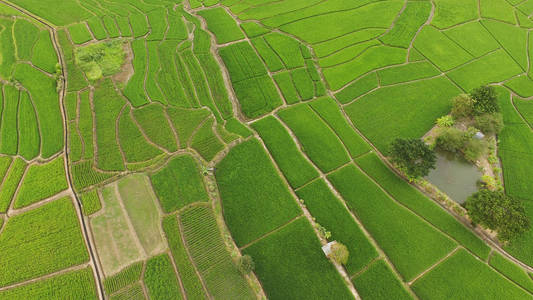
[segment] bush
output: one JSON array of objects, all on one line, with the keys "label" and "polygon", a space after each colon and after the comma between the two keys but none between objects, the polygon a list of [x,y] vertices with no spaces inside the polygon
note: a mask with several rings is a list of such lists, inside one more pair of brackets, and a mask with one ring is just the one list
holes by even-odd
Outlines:
[{"label": "bush", "polygon": [[337,263],[342,264],[346,264],[348,260],[349,256],[349,252],[347,248],[344,244],[337,242],[331,246],[331,252],[328,256],[335,261]]},{"label": "bush", "polygon": [[452,100],[453,104],[451,113],[453,117],[458,118],[464,118],[468,117],[472,115],[474,111],[474,101],[470,96],[465,94],[460,94],[462,95],[457,96]]},{"label": "bush", "polygon": [[498,134],[502,130],[504,125],[503,122],[503,118],[501,113],[494,113],[490,114],[486,113],[475,117],[475,127],[482,131],[483,133],[488,134]]},{"label": "bush", "polygon": [[248,274],[254,270],[255,268],[255,264],[251,256],[249,255],[244,255],[239,258],[238,265],[239,270],[244,274]]},{"label": "bush", "polygon": [[475,89],[470,93],[471,98],[475,101],[473,102],[474,114],[479,115],[485,113],[495,113],[500,111],[500,108],[498,104],[497,99],[496,93],[493,87],[486,86],[482,86]]},{"label": "bush", "polygon": [[450,115],[445,115],[445,116],[438,118],[436,122],[439,127],[449,127],[453,126],[455,122],[452,116]]},{"label": "bush", "polygon": [[530,226],[530,222],[526,214],[522,203],[518,200],[514,199],[500,191],[481,190],[468,198],[466,202],[466,208],[470,217],[474,223],[480,224],[490,229],[498,231],[498,236],[502,241],[507,241],[516,237],[527,231]]},{"label": "bush", "polygon": [[464,148],[467,138],[464,132],[456,128],[447,128],[442,131],[436,139],[436,146],[441,149],[447,151],[455,153],[460,151]]},{"label": "bush", "polygon": [[470,161],[473,162],[477,161],[482,155],[486,154],[487,148],[488,150],[488,145],[487,141],[483,140],[475,139],[469,139],[465,145],[464,154],[465,158]]},{"label": "bush", "polygon": [[404,139],[398,138],[391,143],[391,161],[401,169],[410,177],[414,179],[428,175],[430,169],[435,169],[436,156],[433,150],[431,150],[421,139]]}]

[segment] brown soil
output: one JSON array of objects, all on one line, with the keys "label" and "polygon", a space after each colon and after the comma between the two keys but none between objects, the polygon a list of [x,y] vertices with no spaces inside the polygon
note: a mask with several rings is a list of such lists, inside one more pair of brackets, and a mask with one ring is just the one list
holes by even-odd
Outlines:
[{"label": "brown soil", "polygon": [[134,73],[134,70],[132,62],[133,58],[133,51],[132,51],[130,43],[124,43],[123,49],[125,54],[125,60],[124,64],[123,64],[120,72],[112,76],[112,79],[116,82],[127,83]]}]

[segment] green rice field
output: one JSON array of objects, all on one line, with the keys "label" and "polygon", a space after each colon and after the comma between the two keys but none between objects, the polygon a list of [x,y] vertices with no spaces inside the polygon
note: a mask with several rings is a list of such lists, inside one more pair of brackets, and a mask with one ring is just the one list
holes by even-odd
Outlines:
[{"label": "green rice field", "polygon": [[[475,188],[502,191],[523,209],[524,223],[533,223],[533,35],[533,0],[80,0],[0,0],[0,299],[112,299],[117,300],[202,299],[421,299],[533,299],[533,226],[508,240],[481,224],[473,223],[474,215],[424,178],[412,179],[392,158],[391,143],[399,138],[425,141],[428,145],[449,125],[482,139],[488,150],[471,164],[482,173]],[[500,117],[484,123],[479,108],[483,100],[473,99],[474,117],[465,120],[456,113],[453,98],[482,86],[492,87]],[[486,130],[500,121],[503,129],[494,135]],[[339,258],[335,243],[343,245],[348,257]],[[453,124],[444,125],[443,116],[450,116]],[[459,178],[453,170],[445,175]]]}]

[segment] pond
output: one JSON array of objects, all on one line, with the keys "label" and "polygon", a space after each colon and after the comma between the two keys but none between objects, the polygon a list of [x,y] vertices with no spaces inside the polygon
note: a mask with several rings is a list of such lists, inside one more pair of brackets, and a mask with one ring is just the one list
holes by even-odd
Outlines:
[{"label": "pond", "polygon": [[437,151],[437,155],[436,168],[430,171],[429,175],[425,178],[436,186],[443,192],[447,194],[451,199],[461,204],[464,203],[469,196],[478,190],[477,182],[481,178],[482,174],[475,165],[471,164],[461,156],[446,152]]}]

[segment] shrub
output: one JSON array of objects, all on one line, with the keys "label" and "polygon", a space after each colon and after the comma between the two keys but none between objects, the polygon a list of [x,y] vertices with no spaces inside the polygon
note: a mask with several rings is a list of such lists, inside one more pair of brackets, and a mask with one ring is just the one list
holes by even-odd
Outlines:
[{"label": "shrub", "polygon": [[456,128],[447,128],[443,130],[436,139],[436,146],[443,150],[455,153],[459,151],[464,148],[467,138],[464,132]]},{"label": "shrub", "polygon": [[331,252],[329,256],[332,259],[337,263],[342,264],[346,264],[348,260],[349,256],[349,252],[347,248],[344,244],[337,242],[331,246]]},{"label": "shrub", "polygon": [[419,139],[404,139],[398,138],[391,143],[391,161],[401,169],[410,177],[414,179],[428,175],[430,169],[435,169],[436,156],[433,150],[421,140]]},{"label": "shrub", "polygon": [[255,264],[251,256],[249,255],[244,255],[239,258],[238,265],[239,270],[244,274],[248,274],[254,270],[255,268]]},{"label": "shrub", "polygon": [[520,201],[513,198],[500,191],[481,190],[468,198],[466,202],[466,208],[470,217],[474,223],[480,224],[490,229],[498,231],[498,236],[502,241],[507,241],[520,235],[528,230],[530,226],[530,222],[525,212],[523,205]]},{"label": "shrub", "polygon": [[446,115],[439,118],[438,118],[436,122],[439,127],[449,127],[453,126],[455,122],[453,117],[450,115]]},{"label": "shrub", "polygon": [[494,113],[490,114],[486,113],[475,117],[475,127],[479,129],[486,134],[498,134],[502,130],[504,125],[503,122],[503,118],[501,113]]},{"label": "shrub", "polygon": [[485,113],[495,113],[500,111],[500,107],[499,107],[497,98],[496,93],[493,87],[486,86],[482,86],[475,89],[469,94],[474,101],[473,102],[474,113],[478,115]]},{"label": "shrub", "polygon": [[457,96],[452,100],[453,104],[451,113],[453,117],[458,118],[463,118],[468,117],[472,115],[474,111],[474,101],[470,96],[465,94],[460,94],[462,95]]},{"label": "shrub", "polygon": [[488,146],[486,141],[484,140],[475,139],[471,139],[466,142],[464,150],[464,155],[467,160],[474,162],[478,160],[482,155],[486,154],[486,153]]}]

